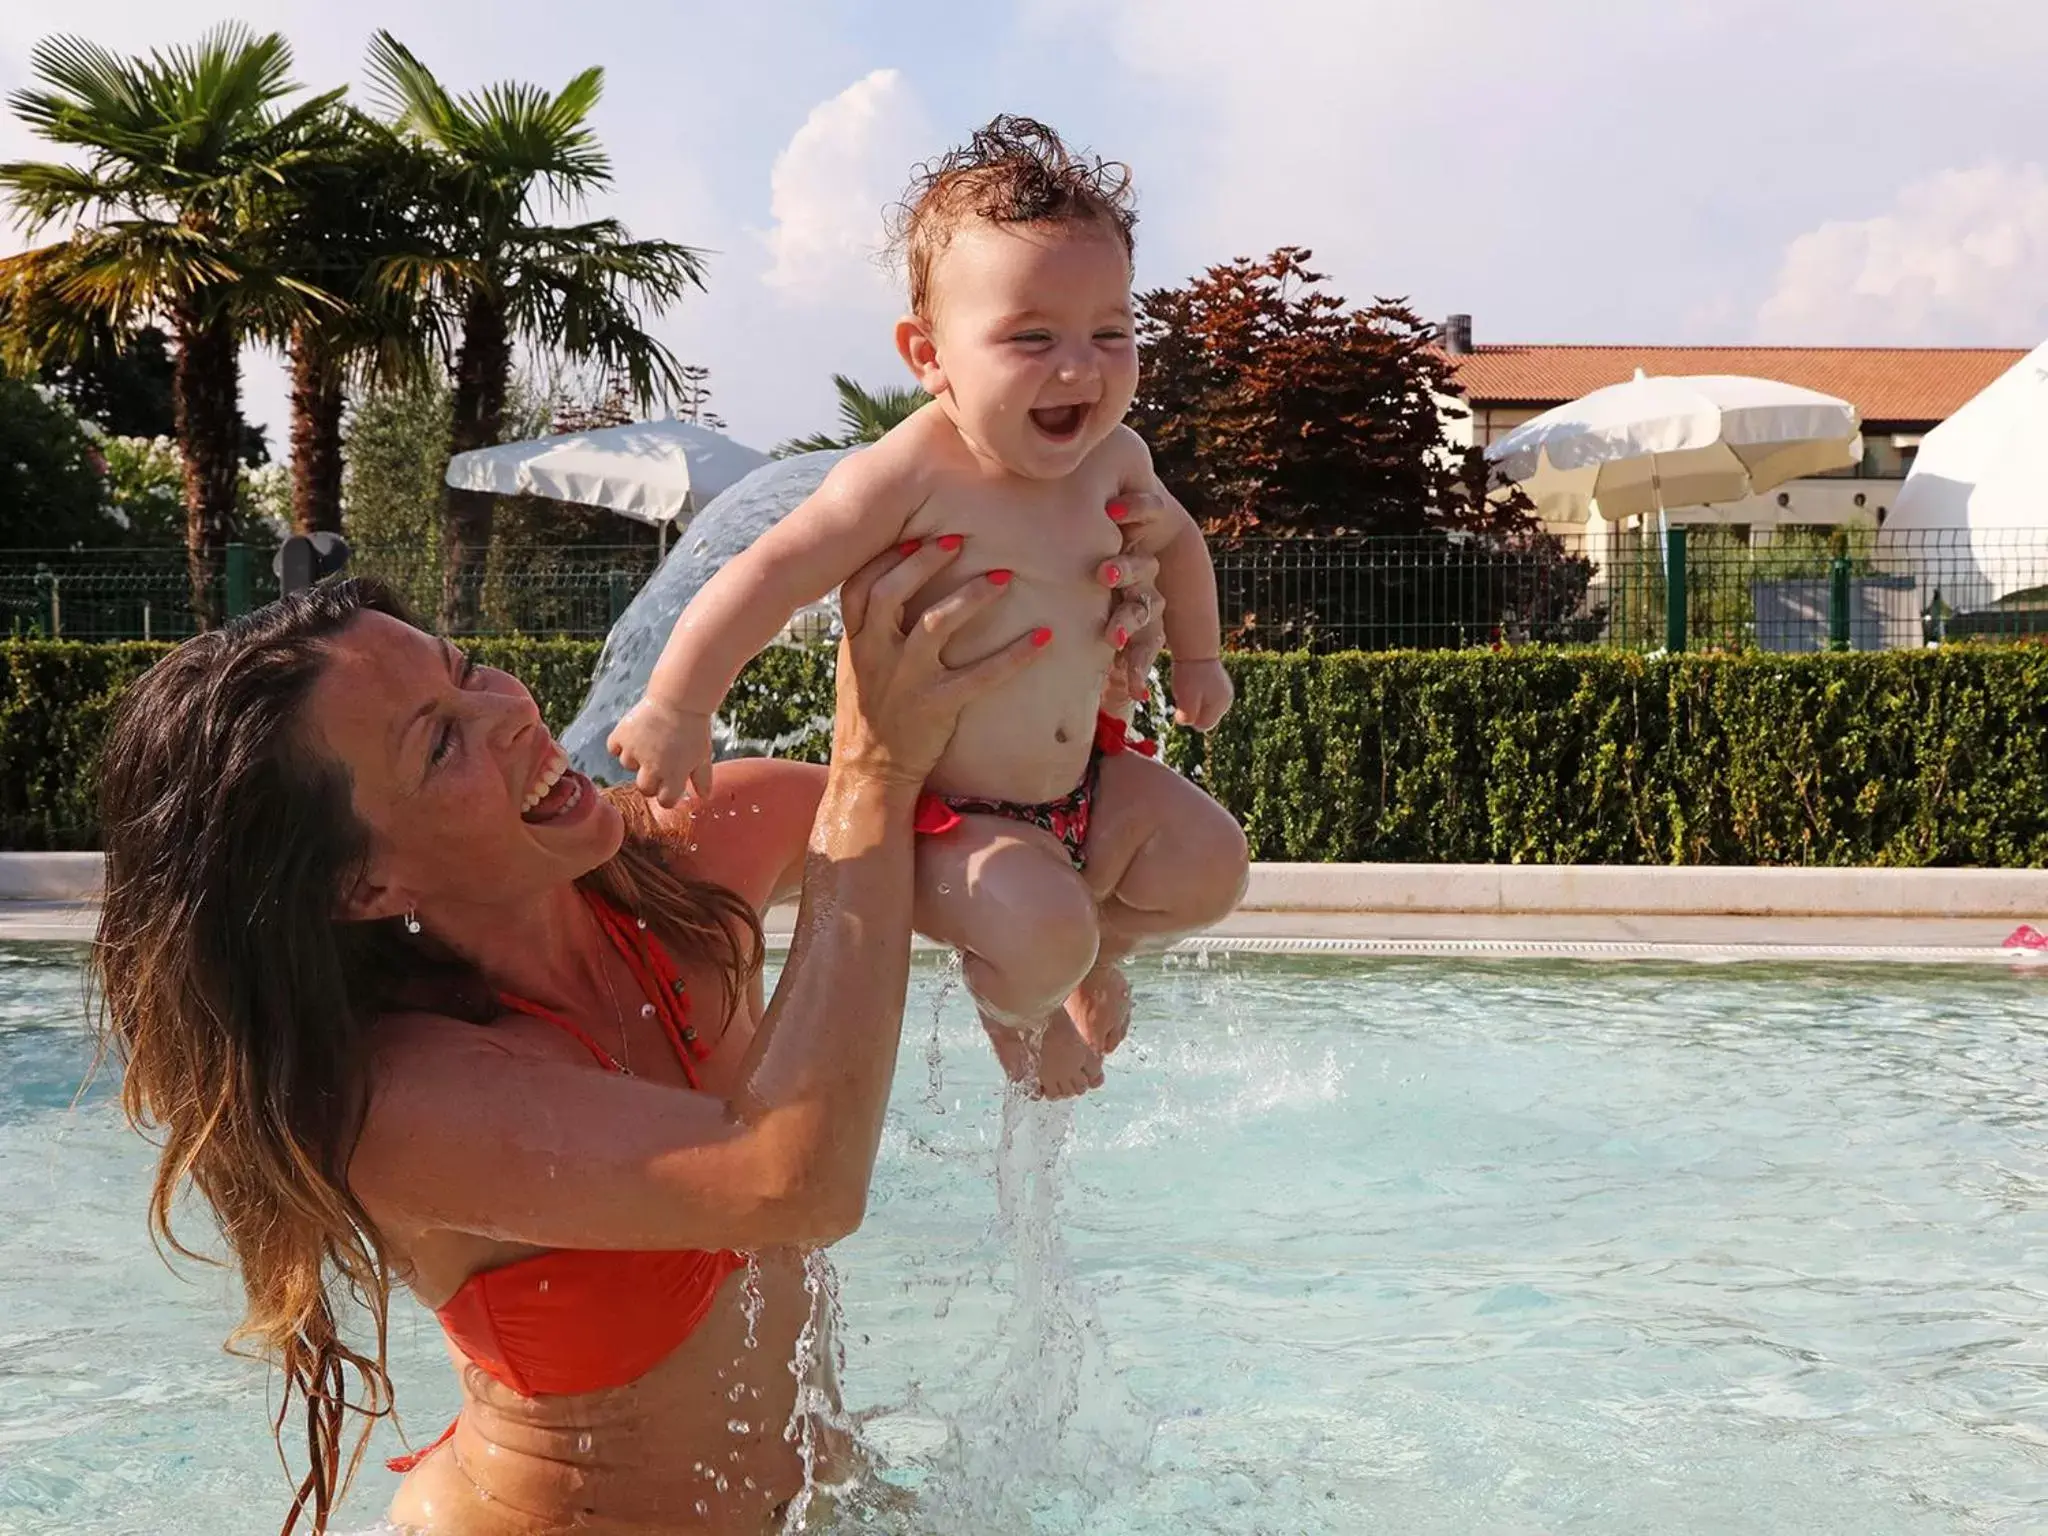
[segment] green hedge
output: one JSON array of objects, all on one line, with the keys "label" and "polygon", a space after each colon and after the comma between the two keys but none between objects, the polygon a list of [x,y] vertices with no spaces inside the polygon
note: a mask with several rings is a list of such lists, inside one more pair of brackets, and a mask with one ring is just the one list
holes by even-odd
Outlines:
[{"label": "green hedge", "polygon": [[[98,757],[114,703],[124,688],[171,648],[164,643],[86,643],[0,640],[0,846],[9,849],[88,849],[97,846],[95,776]],[[475,641],[469,648],[481,662],[510,670],[527,681],[553,730],[565,728],[580,706],[601,645],[596,641],[512,638]]]},{"label": "green hedge", "polygon": [[[2018,645],[1843,656],[1690,656],[1650,659],[1624,652],[1555,650],[1230,657],[1239,705],[1210,738],[1173,732],[1167,752],[1244,820],[1256,858],[1473,862],[2048,866],[2048,648]],[[90,769],[113,697],[164,648],[160,646],[0,643],[0,835],[10,847],[91,847]],[[824,754],[831,695],[830,653],[775,649],[758,660],[736,687],[728,714],[738,736],[817,761]],[[575,713],[598,648],[589,641],[479,641],[475,653],[526,678],[557,730]]]},{"label": "green hedge", "polygon": [[1239,703],[1222,728],[1205,741],[1177,735],[1169,754],[1244,819],[1256,858],[1449,862],[2043,866],[2048,855],[2048,649],[1956,647],[1930,651],[1803,657],[1752,655],[1646,658],[1631,653],[1539,651],[1233,658]]}]

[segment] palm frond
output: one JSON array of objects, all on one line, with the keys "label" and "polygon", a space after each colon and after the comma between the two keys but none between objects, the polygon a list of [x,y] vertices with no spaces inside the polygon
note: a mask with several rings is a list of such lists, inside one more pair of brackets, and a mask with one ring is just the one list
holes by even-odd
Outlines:
[{"label": "palm frond", "polygon": [[[509,82],[492,85],[460,100],[467,120],[467,153],[473,162],[502,174],[543,181],[556,201],[567,204],[586,193],[609,183],[612,174],[609,159],[586,120],[588,106],[567,100],[569,92],[554,96],[531,84]],[[601,77],[601,71],[588,71],[570,84],[572,89],[592,74]],[[584,94],[594,100],[594,89]]]},{"label": "palm frond", "polygon": [[257,37],[245,25],[229,21],[212,29],[194,46],[181,46],[151,54],[142,68],[166,121],[178,125],[178,149],[199,165],[212,164],[231,154],[235,144],[268,125],[270,106],[296,89],[290,78],[292,55],[288,42],[277,32]]},{"label": "palm frond", "polygon": [[146,82],[129,62],[84,38],[60,35],[42,39],[31,52],[31,74],[46,83],[50,90],[20,89],[9,96],[10,109],[40,136],[59,142],[76,142],[69,133],[96,122],[111,130],[136,126],[150,115],[146,99]]},{"label": "palm frond", "polygon": [[608,220],[573,230],[553,228],[541,232],[523,231],[519,245],[526,280],[564,289],[597,288],[632,294],[637,302],[664,309],[693,289],[703,290],[706,252],[666,240],[631,240],[620,225]]},{"label": "palm frond", "polygon": [[845,449],[876,442],[930,401],[923,389],[888,387],[870,391],[847,376],[835,373],[832,377],[842,431],[838,434],[818,433],[783,441],[773,451],[773,457],[786,457],[801,453]]},{"label": "palm frond", "polygon": [[886,387],[871,392],[845,375],[834,374],[832,380],[837,395],[840,418],[848,436],[855,442],[874,442],[922,408],[931,398],[920,387]]},{"label": "palm frond", "polygon": [[439,147],[449,148],[460,118],[453,98],[425,65],[387,30],[380,30],[373,36],[366,65],[372,101],[388,122]]},{"label": "palm frond", "polygon": [[85,219],[96,210],[115,206],[120,188],[89,169],[51,162],[13,162],[0,165],[0,189],[12,203],[19,227],[32,232],[65,218]]},{"label": "palm frond", "polygon": [[835,451],[857,446],[856,442],[824,434],[812,434],[807,436],[788,439],[776,445],[771,451],[771,458],[785,458],[813,452]]}]

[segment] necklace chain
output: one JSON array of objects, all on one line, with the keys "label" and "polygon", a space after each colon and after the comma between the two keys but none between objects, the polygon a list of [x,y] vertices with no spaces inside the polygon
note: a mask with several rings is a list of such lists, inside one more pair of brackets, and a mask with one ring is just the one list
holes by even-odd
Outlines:
[{"label": "necklace chain", "polygon": [[[599,963],[600,976],[612,1004],[615,1020],[618,1025],[621,1050],[619,1065],[623,1075],[630,1077],[635,1075],[631,1066],[629,1026],[609,971],[608,955],[601,953]],[[611,947],[610,938],[593,913],[593,922],[598,928],[606,950]]]}]

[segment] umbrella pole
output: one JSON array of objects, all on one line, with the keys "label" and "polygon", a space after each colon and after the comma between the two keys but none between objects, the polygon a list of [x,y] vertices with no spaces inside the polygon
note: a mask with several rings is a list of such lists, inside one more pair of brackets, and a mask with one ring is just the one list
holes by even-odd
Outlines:
[{"label": "umbrella pole", "polygon": [[1668,559],[1666,552],[1668,545],[1668,528],[1667,517],[1661,494],[1661,479],[1657,462],[1657,456],[1653,453],[1650,457],[1653,497],[1653,502],[1657,515],[1657,539],[1660,558],[1660,568],[1667,582],[1669,578]]}]

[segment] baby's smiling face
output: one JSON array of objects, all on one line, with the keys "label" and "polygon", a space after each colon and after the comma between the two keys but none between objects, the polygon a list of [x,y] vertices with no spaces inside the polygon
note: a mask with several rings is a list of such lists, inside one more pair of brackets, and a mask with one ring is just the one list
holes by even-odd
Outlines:
[{"label": "baby's smiling face", "polygon": [[909,318],[898,324],[898,349],[974,451],[1013,474],[1048,481],[1069,475],[1121,423],[1131,404],[1138,378],[1128,254],[1118,235],[1105,224],[1083,221],[1015,225],[968,218],[954,232],[932,265],[928,319]]}]

